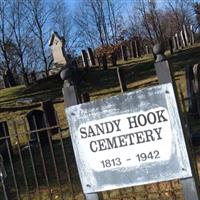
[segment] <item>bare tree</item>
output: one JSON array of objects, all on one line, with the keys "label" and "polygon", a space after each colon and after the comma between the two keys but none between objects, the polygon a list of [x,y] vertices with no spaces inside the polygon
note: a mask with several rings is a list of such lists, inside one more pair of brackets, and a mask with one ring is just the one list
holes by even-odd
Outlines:
[{"label": "bare tree", "polygon": [[151,31],[155,34],[156,41],[160,42],[164,42],[165,41],[163,36],[163,32],[160,19],[161,18],[159,10],[157,7],[156,0],[149,0],[148,3],[149,14],[147,15],[148,23],[149,23],[151,27]]},{"label": "bare tree", "polygon": [[48,40],[49,30],[48,25],[50,18],[51,13],[52,15],[53,10],[48,7],[45,1],[46,0],[28,0],[23,3],[28,11],[26,16],[29,21],[29,24],[31,28],[31,31],[34,35],[36,39],[36,41],[34,41],[39,43],[39,48],[37,54],[41,61],[41,64],[45,67],[43,67],[47,76],[48,76],[48,70],[50,66],[51,63],[49,58],[48,45]]},{"label": "bare tree", "polygon": [[173,23],[177,26],[174,26],[175,33],[176,32],[182,31],[183,25],[190,26],[188,25],[192,22],[193,8],[193,0],[175,0],[177,1],[171,0],[167,0],[167,3],[166,10],[172,11],[170,13],[170,15],[173,19]]},{"label": "bare tree", "polygon": [[51,19],[53,30],[54,31],[58,32],[61,36],[63,36],[65,40],[65,44],[66,52],[70,54],[73,54],[74,50],[78,45],[78,39],[79,35],[76,30],[73,23],[73,19],[72,15],[69,10],[65,1],[63,0],[58,0],[60,1],[55,1],[54,4],[52,2],[52,7],[51,5],[53,11],[52,14]]},{"label": "bare tree", "polygon": [[148,21],[148,2],[143,0],[137,0],[135,5],[134,5],[133,9],[137,11],[137,18],[138,16],[140,20],[139,23],[142,24],[145,30],[142,32],[144,32],[148,33],[146,34],[152,44],[154,44],[154,37],[153,37],[150,25]]},{"label": "bare tree", "polygon": [[15,46],[12,41],[12,31],[10,31],[8,22],[7,21],[8,3],[8,1],[0,1],[0,50],[1,64],[1,68],[5,69],[10,70],[13,64],[14,64],[15,50]]},{"label": "bare tree", "polygon": [[120,10],[119,1],[107,0],[84,0],[81,5],[81,10],[80,8],[76,15],[75,20],[80,30],[83,34],[84,37],[94,46],[103,45],[101,46],[106,46],[110,44],[116,44],[120,35],[121,27],[120,25],[122,17]]},{"label": "bare tree", "polygon": [[7,20],[11,31],[12,31],[12,39],[15,45],[18,58],[19,58],[19,70],[23,75],[23,76],[25,83],[28,83],[28,74],[27,76],[29,66],[25,64],[27,59],[30,59],[26,56],[28,48],[30,48],[30,38],[32,37],[31,34],[31,30],[26,17],[24,14],[26,11],[22,1],[18,0],[11,0],[13,1],[9,1],[9,7]]}]

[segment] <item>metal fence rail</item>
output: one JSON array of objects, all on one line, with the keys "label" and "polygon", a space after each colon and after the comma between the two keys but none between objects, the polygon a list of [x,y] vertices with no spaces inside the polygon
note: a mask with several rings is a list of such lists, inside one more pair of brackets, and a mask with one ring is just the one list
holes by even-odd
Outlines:
[{"label": "metal fence rail", "polygon": [[[27,119],[23,119],[20,121],[10,121],[3,124],[3,135],[1,132],[0,143],[0,151],[2,155],[0,158],[0,176],[1,180],[0,191],[0,199],[10,200],[42,200],[46,199],[59,200],[83,200],[84,196],[82,192],[70,137],[67,137],[66,130],[62,131],[60,127],[60,122],[56,116],[57,126],[49,127],[46,119],[44,116],[46,128],[43,128],[35,130],[30,130]],[[178,180],[173,181],[148,185],[121,189],[110,191],[106,191],[102,193],[102,198],[106,200],[118,200],[143,200],[164,199],[182,200],[183,198],[181,185],[180,185]],[[43,141],[40,133],[48,135],[47,140]],[[52,136],[51,130],[57,128],[58,132]],[[31,135],[35,134],[36,138],[36,141],[31,140]],[[35,119],[33,123],[37,123]]]}]

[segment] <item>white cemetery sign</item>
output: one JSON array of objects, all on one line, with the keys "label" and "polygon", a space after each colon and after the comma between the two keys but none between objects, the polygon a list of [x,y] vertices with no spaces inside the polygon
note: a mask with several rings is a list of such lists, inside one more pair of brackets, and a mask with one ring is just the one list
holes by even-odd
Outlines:
[{"label": "white cemetery sign", "polygon": [[192,177],[191,170],[186,149],[185,143],[178,111],[172,86],[170,83],[123,94],[109,98],[83,104],[73,106],[66,109],[72,140],[79,172],[84,192],[89,193],[131,186],[183,178]]}]

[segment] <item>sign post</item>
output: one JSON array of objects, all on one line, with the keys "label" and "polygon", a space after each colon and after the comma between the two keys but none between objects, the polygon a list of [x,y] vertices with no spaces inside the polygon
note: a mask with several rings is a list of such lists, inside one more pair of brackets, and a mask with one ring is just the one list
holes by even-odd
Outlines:
[{"label": "sign post", "polygon": [[68,119],[75,156],[84,193],[90,194],[102,191],[121,188],[131,186],[141,185],[176,179],[182,179],[192,177],[192,174],[186,148],[174,92],[172,84],[169,83],[127,93],[101,100],[72,106],[65,109]]},{"label": "sign post", "polygon": [[[76,105],[79,103],[78,95],[76,90],[76,86],[74,85],[75,81],[73,79],[75,78],[72,76],[72,72],[68,68],[64,70],[63,70],[60,75],[62,80],[64,80],[63,90],[62,90],[64,98],[64,105],[65,109],[71,106]],[[102,199],[102,195],[99,193],[90,193],[92,194],[85,193],[86,200],[100,200]],[[74,190],[72,184],[71,178],[70,175],[68,177],[70,185],[71,192],[73,197],[73,199],[75,199],[74,194]]]},{"label": "sign post", "polygon": [[[192,177],[189,177],[185,179],[181,179],[181,181],[183,188],[184,195],[186,200],[196,200],[200,199],[200,193],[198,185],[199,185],[198,180],[198,174],[196,170],[194,162],[193,153],[191,149],[191,142],[189,137],[189,133],[188,135],[185,129],[185,136],[187,148],[188,156],[189,154],[191,168],[192,172]],[[159,81],[159,84],[168,83],[172,83],[175,91],[176,93],[176,86],[172,70],[164,54],[164,50],[161,45],[158,44],[154,46],[153,51],[157,56],[157,58],[155,64],[156,73]]]}]

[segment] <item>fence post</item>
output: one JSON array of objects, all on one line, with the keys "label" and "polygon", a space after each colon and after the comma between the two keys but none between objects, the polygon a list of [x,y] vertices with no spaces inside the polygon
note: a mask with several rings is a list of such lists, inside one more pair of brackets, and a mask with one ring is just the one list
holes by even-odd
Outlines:
[{"label": "fence post", "polygon": [[117,68],[117,73],[118,79],[120,86],[121,93],[125,92],[126,90],[127,92],[127,87],[125,82],[124,75],[123,71],[118,67]]},{"label": "fence post", "polygon": [[4,162],[2,155],[0,153],[0,174],[1,184],[3,189],[4,199],[7,200],[9,199],[9,191],[6,184],[6,180],[5,180],[7,176],[5,169]]},{"label": "fence post", "polygon": [[[81,102],[80,101],[78,98],[77,89],[75,83],[76,82],[73,78],[72,76],[71,69],[67,68],[67,69],[62,70],[60,75],[62,80],[64,81],[64,84],[62,90],[64,98],[64,106],[65,108],[71,106],[75,105]],[[103,200],[102,195],[99,193],[92,193],[90,194],[85,194],[85,196],[86,200]]]},{"label": "fence post", "polygon": [[[198,176],[197,171],[195,167],[193,153],[191,147],[191,142],[189,136],[189,135],[184,128],[183,124],[182,124],[186,145],[191,167],[192,175],[192,177],[180,180],[183,187],[183,191],[185,199],[186,200],[199,200],[200,198],[200,194],[198,186],[199,186]],[[165,55],[164,54],[164,50],[160,44],[154,45],[153,52],[156,54],[157,58],[154,65],[155,67],[157,76],[160,84],[168,83],[172,83],[175,93],[177,101],[178,100],[177,96],[177,92],[172,70],[169,64]],[[178,106],[179,112],[180,115],[180,109]]]}]

